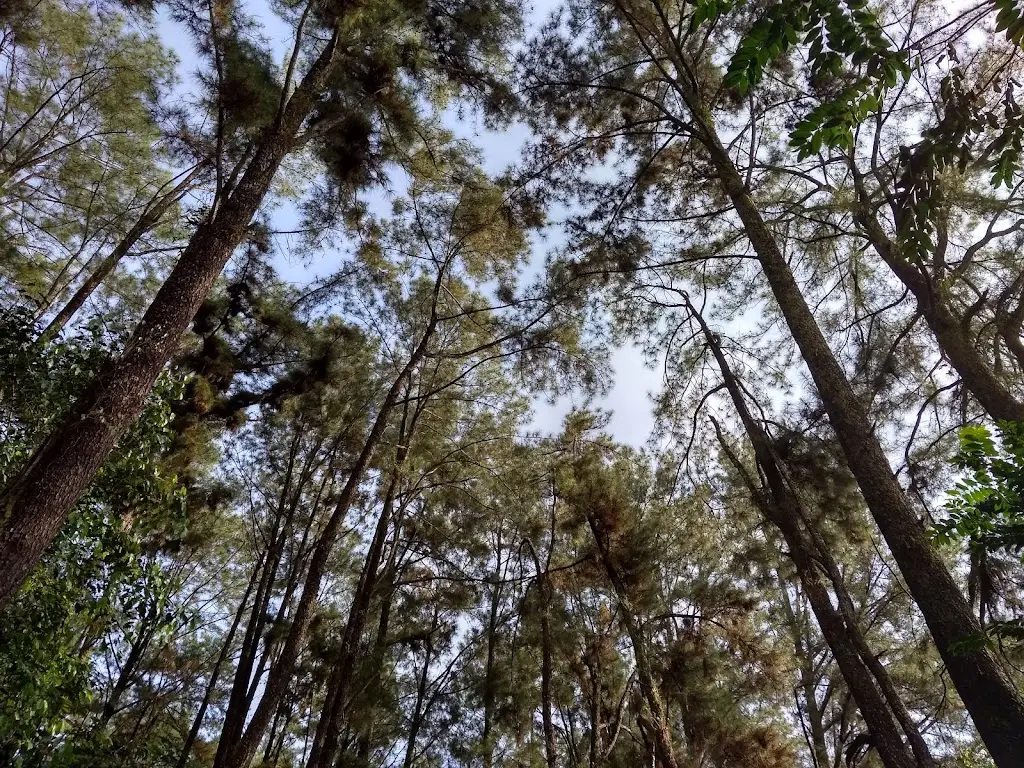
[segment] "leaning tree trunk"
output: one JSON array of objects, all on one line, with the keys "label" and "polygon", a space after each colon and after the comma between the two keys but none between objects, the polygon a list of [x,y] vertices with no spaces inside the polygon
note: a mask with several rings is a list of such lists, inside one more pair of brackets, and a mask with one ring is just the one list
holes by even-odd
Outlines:
[{"label": "leaning tree trunk", "polygon": [[275,124],[265,132],[245,172],[216,215],[198,228],[175,266],[154,299],[123,353],[111,362],[82,395],[64,420],[37,450],[26,467],[0,497],[0,608],[7,604],[56,535],[71,510],[121,436],[140,414],[157,376],[174,353],[185,331],[235,248],[240,243],[266,195],[280,165],[292,149],[297,134],[327,82],[339,41],[339,26],[285,106]]},{"label": "leaning tree trunk", "polygon": [[408,417],[407,409],[397,442],[395,465],[383,499],[382,510],[377,522],[373,538],[359,578],[346,624],[337,660],[333,664],[327,684],[326,695],[307,763],[307,768],[327,768],[334,763],[338,747],[338,733],[359,656],[360,643],[370,611],[372,599],[378,580],[380,566],[396,500],[401,469],[408,451],[410,435],[406,433],[405,421]]},{"label": "leaning tree trunk", "polygon": [[257,582],[258,570],[254,570],[251,574],[245,591],[242,596],[217,658],[214,664],[201,701],[174,768],[185,768],[191,755],[193,747],[198,737],[218,684],[221,671],[231,652],[234,638],[246,610],[249,598]]},{"label": "leaning tree trunk", "polygon": [[[249,688],[259,682],[259,674],[253,675],[260,644],[265,640],[265,629],[271,615],[271,603],[276,586],[277,574],[288,537],[291,533],[294,517],[301,499],[302,486],[306,478],[309,458],[304,462],[294,491],[293,485],[298,455],[302,440],[302,431],[297,429],[292,439],[280,492],[277,500],[271,529],[266,538],[269,547],[261,555],[252,576],[258,576],[254,597],[239,650],[219,740],[228,745],[241,737],[250,703]],[[279,612],[283,613],[289,607],[289,596],[281,601]]]},{"label": "leaning tree trunk", "polygon": [[816,546],[816,558],[830,578],[839,608],[839,612],[850,629],[849,638],[860,657],[875,679],[894,717],[901,727],[919,763],[924,766],[934,765],[934,761],[924,737],[899,694],[888,671],[868,644],[864,633],[860,630],[854,605],[838,565],[815,528],[805,517],[810,537]]},{"label": "leaning tree trunk", "polygon": [[807,516],[795,491],[784,474],[767,435],[749,412],[741,389],[716,338],[697,311],[690,305],[690,312],[701,327],[718,365],[724,382],[753,448],[767,487],[759,487],[727,445],[720,430],[718,436],[723,450],[742,477],[755,503],[765,518],[780,531],[787,544],[790,556],[824,637],[873,737],[875,746],[886,768],[931,768],[934,764],[926,749],[916,760],[904,744],[899,725],[861,655],[860,648],[867,647],[858,624],[844,621],[844,615],[834,607],[818,561],[831,559],[830,553],[823,549],[804,528]]},{"label": "leaning tree trunk", "polygon": [[713,119],[693,92],[687,100],[693,111],[698,135],[756,253],[763,272],[815,384],[848,463],[869,508],[927,624],[954,683],[988,749],[999,768],[1017,767],[1024,752],[1024,701],[992,654],[985,647],[963,645],[963,641],[979,636],[982,627],[936,551],[892,471],[884,451],[844,371],[824,337],[789,266],[713,126]]},{"label": "leaning tree trunk", "polygon": [[[401,529],[401,521],[396,519],[395,527],[396,531],[393,536],[389,558],[384,570],[382,593],[380,601],[378,623],[370,656],[370,679],[365,685],[373,688],[383,674],[389,647],[389,630],[391,614],[395,597],[398,568],[397,564],[399,537]],[[369,764],[373,743],[375,723],[372,716],[368,727],[358,735],[356,758],[359,764]],[[369,704],[371,715],[379,705],[379,696],[375,694]]]}]

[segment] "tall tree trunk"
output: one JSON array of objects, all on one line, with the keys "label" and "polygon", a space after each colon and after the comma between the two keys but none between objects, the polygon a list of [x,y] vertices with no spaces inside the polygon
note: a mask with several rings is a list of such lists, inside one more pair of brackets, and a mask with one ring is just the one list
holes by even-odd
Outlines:
[{"label": "tall tree trunk", "polygon": [[497,538],[497,555],[491,592],[487,634],[487,652],[483,696],[483,724],[481,738],[481,747],[483,751],[483,768],[492,768],[494,747],[492,736],[495,700],[494,689],[495,660],[497,641],[497,623],[501,591],[500,586],[502,562],[502,530],[499,526]]},{"label": "tall tree trunk", "polygon": [[398,466],[387,490],[370,549],[364,562],[344,631],[337,659],[333,664],[327,684],[327,691],[306,768],[326,768],[333,764],[338,746],[337,735],[358,659],[360,643],[369,613],[385,542],[390,524],[398,479]]},{"label": "tall tree trunk", "polygon": [[102,283],[145,234],[158,224],[160,220],[182,197],[202,170],[203,166],[198,166],[170,191],[158,199],[151,202],[141,216],[106,257],[105,256],[40,334],[38,341],[44,343],[56,337]]},{"label": "tall tree trunk", "polygon": [[[753,448],[767,487],[760,488],[729,448],[716,422],[714,423],[723,450],[742,477],[762,514],[781,532],[789,548],[789,553],[822,632],[871,732],[875,746],[886,768],[932,768],[934,762],[911,720],[909,726],[916,735],[914,758],[904,745],[898,720],[890,708],[891,702],[880,692],[864,655],[874,658],[854,617],[835,609],[818,563],[825,563],[824,573],[839,583],[832,586],[849,601],[842,579],[831,555],[820,539],[808,532],[812,524],[796,489],[786,475],[768,436],[749,411],[742,390],[727,361],[718,340],[697,310],[688,303],[689,312],[700,326],[720,370],[724,382]],[[888,684],[902,712],[906,712],[883,667],[880,674]]]},{"label": "tall tree trunk", "polygon": [[312,110],[329,77],[340,36],[340,25],[336,25],[330,40],[290,98],[276,123],[266,131],[243,175],[214,218],[199,227],[150,306],[122,354],[110,362],[32,457],[28,464],[0,496],[0,609],[12,598],[58,532],[69,513],[119,439],[140,414],[157,376],[176,350],[185,331],[235,248],[241,241],[271,185],[281,163],[292,149],[297,133]]},{"label": "tall tree trunk", "polygon": [[[306,474],[304,466],[297,486],[292,493],[292,482],[302,441],[302,431],[296,428],[290,447],[281,490],[278,496],[273,522],[268,536],[269,546],[258,568],[254,572],[260,575],[239,651],[220,738],[222,744],[227,745],[237,740],[242,733],[250,705],[249,690],[256,682],[253,672],[260,644],[263,640],[276,578],[286,540],[290,532],[293,519],[299,503]],[[289,600],[287,596],[281,603],[281,611],[286,610]]]},{"label": "tall tree trunk", "polygon": [[248,583],[213,667],[201,701],[176,763],[176,768],[185,768],[193,746],[201,729],[220,676],[220,672],[230,653],[234,638],[246,609],[250,595],[255,587],[260,570],[254,568]]},{"label": "tall tree trunk", "polygon": [[548,576],[544,575],[540,589],[542,597],[541,628],[542,655],[541,684],[542,722],[544,737],[546,768],[557,768],[557,748],[552,713],[553,679],[553,658],[551,620],[551,589]]},{"label": "tall tree trunk", "polygon": [[272,726],[270,732],[261,762],[261,768],[274,768],[278,763],[288,733],[288,729],[294,713],[294,705],[291,700],[285,699],[280,704]]},{"label": "tall tree trunk", "polygon": [[552,477],[552,498],[549,511],[548,545],[543,565],[531,540],[527,538],[526,543],[530,551],[537,574],[535,581],[540,608],[541,649],[541,711],[545,758],[548,768],[557,768],[557,746],[553,718],[553,678],[554,670],[551,616],[552,603],[554,596],[554,587],[549,576],[555,545],[557,526],[557,511],[558,499],[554,479]]},{"label": "tall tree trunk", "polygon": [[412,768],[415,757],[417,740],[425,715],[424,708],[429,680],[429,671],[433,650],[433,639],[438,616],[436,606],[432,619],[432,626],[425,639],[424,660],[423,667],[418,680],[416,700],[414,706],[414,710],[406,736],[406,750],[402,768]]},{"label": "tall tree trunk", "polygon": [[100,726],[105,725],[116,714],[120,700],[129,687],[143,657],[151,642],[156,630],[156,620],[158,613],[158,603],[155,599],[144,619],[144,625],[135,641],[133,642],[109,697],[103,707],[100,719]]},{"label": "tall tree trunk", "polygon": [[967,602],[934,548],[892,471],[887,458],[850,383],[822,333],[787,262],[746,189],[743,180],[714,129],[713,120],[694,93],[687,100],[693,112],[698,137],[707,150],[723,188],[733,204],[777,302],[815,384],[848,463],[869,508],[927,624],[954,683],[997,765],[1001,768],[1016,766],[1024,750],[1024,701],[989,650],[978,646],[964,647],[961,642],[980,635],[981,628]]},{"label": "tall tree trunk", "polygon": [[601,711],[601,684],[602,666],[600,654],[600,636],[593,642],[595,650],[592,663],[584,655],[584,661],[590,675],[589,706],[590,727],[588,764],[589,768],[596,768],[604,757],[601,733],[603,726]]},{"label": "tall tree trunk", "polygon": [[398,436],[394,467],[384,495],[381,512],[356,588],[343,635],[340,650],[328,680],[326,694],[306,768],[328,768],[333,765],[338,745],[337,736],[358,658],[360,644],[377,584],[383,554],[392,519],[402,471],[414,430],[417,413],[410,415],[409,400],[412,388],[407,384],[405,403]]},{"label": "tall tree trunk", "polygon": [[[385,584],[382,590],[378,621],[372,654],[371,671],[371,685],[376,683],[383,671],[388,648],[388,637],[390,618],[394,600],[397,574],[398,545],[401,527],[401,518],[396,518],[395,533],[385,570],[384,580]],[[369,727],[358,736],[357,757],[361,764],[367,763],[372,749],[374,729],[374,718],[371,717]],[[376,695],[369,706],[375,710],[379,704]]]},{"label": "tall tree trunk", "polygon": [[844,579],[834,558],[811,522],[805,518],[805,524],[816,547],[816,559],[828,575],[839,606],[839,612],[849,629],[848,635],[851,643],[876,681],[894,717],[901,727],[919,763],[923,766],[934,766],[934,759],[921,732],[896,689],[888,671],[870,647],[859,625],[858,617]]}]

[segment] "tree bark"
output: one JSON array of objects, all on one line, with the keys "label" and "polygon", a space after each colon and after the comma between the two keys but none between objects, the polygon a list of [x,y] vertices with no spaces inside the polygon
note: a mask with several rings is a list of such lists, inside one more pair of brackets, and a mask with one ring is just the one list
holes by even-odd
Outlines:
[{"label": "tree bark", "polygon": [[802,529],[801,522],[806,516],[799,507],[799,499],[791,489],[777,461],[768,436],[749,413],[740,388],[714,336],[698,313],[690,306],[691,313],[701,326],[722,374],[724,381],[753,447],[758,464],[766,480],[767,488],[758,487],[728,447],[720,431],[719,440],[730,461],[740,473],[760,511],[782,534],[788,546],[790,556],[823,634],[870,730],[875,746],[886,768],[930,768],[931,761],[918,763],[903,744],[900,730],[851,637],[861,632],[856,624],[847,625],[842,616],[833,606],[821,571],[816,562],[817,547],[809,534]]},{"label": "tree bark", "polygon": [[810,536],[816,546],[817,560],[823,567],[831,582],[839,608],[839,612],[849,629],[849,639],[865,665],[875,679],[894,717],[902,729],[919,764],[923,766],[935,766],[934,759],[921,732],[896,689],[888,671],[870,647],[859,625],[854,605],[837,563],[810,521],[805,518]]},{"label": "tree bark", "polygon": [[557,768],[557,749],[552,714],[553,678],[553,660],[550,606],[551,600],[551,587],[546,573],[539,585],[542,599],[541,624],[542,658],[541,679],[542,723],[544,736],[545,754],[546,763],[548,768]]},{"label": "tree bark", "polygon": [[333,764],[338,746],[337,736],[359,654],[359,646],[370,610],[373,595],[377,582],[385,544],[392,517],[401,468],[406,456],[409,438],[403,425],[399,437],[393,474],[388,484],[370,548],[364,562],[344,631],[338,657],[333,666],[327,684],[327,691],[306,768],[327,768]]},{"label": "tree bark", "polygon": [[437,618],[437,607],[432,618],[432,626],[425,639],[424,661],[422,670],[418,680],[417,691],[417,696],[412,717],[406,738],[406,750],[402,768],[413,768],[413,763],[415,756],[417,739],[425,716],[424,708],[429,680],[429,670],[433,652],[433,641]]},{"label": "tree bark", "polygon": [[[371,675],[371,684],[376,682],[382,673],[388,649],[388,636],[391,612],[393,605],[397,572],[397,557],[401,520],[396,520],[396,530],[388,560],[384,573],[385,585],[381,596],[378,622],[372,654]],[[357,758],[361,764],[368,763],[373,741],[374,725],[371,717],[369,728],[358,736]],[[376,696],[369,705],[375,710],[378,705]]]},{"label": "tree bark", "polygon": [[585,651],[583,660],[589,674],[589,708],[590,726],[588,750],[588,768],[596,768],[604,756],[604,749],[601,734],[603,727],[601,712],[601,686],[602,666],[600,654],[601,646],[601,639],[600,635],[595,638],[593,645],[594,650],[592,660],[588,659],[589,651]]},{"label": "tree bark", "polygon": [[481,747],[483,751],[483,768],[491,768],[493,761],[493,750],[492,735],[495,699],[494,692],[494,669],[497,640],[497,621],[500,602],[500,591],[502,544],[502,531],[499,527],[497,539],[497,557],[494,573],[494,582],[491,586],[491,597],[488,621],[487,644],[487,652],[483,696],[483,724],[481,738]]},{"label": "tree bark", "polygon": [[282,162],[292,149],[297,133],[310,113],[329,78],[341,30],[336,24],[333,35],[287,103],[276,123],[265,133],[248,167],[216,216],[199,227],[150,306],[121,356],[111,361],[73,407],[69,415],[42,444],[21,473],[0,497],[0,609],[12,598],[62,526],[69,513],[125,430],[136,420],[159,373],[176,350],[183,334],[258,210]]},{"label": "tree bark", "polygon": [[549,514],[548,545],[543,565],[531,540],[526,540],[537,574],[535,582],[540,606],[541,654],[541,712],[544,741],[545,761],[548,768],[557,768],[557,745],[553,720],[553,682],[554,668],[551,611],[554,594],[554,587],[549,576],[555,545],[557,526],[557,506],[558,500],[554,480],[552,480],[552,498]]},{"label": "tree bark", "polygon": [[219,680],[220,672],[230,653],[234,637],[241,622],[250,595],[256,584],[258,571],[254,570],[250,577],[248,584],[237,609],[216,661],[210,674],[210,678],[204,691],[204,695],[176,763],[176,768],[185,768],[193,746],[201,729],[212,698]]},{"label": "tree bark", "polygon": [[[268,537],[269,547],[254,574],[259,576],[252,605],[239,652],[219,742],[225,746],[232,743],[241,736],[250,705],[249,690],[256,681],[252,675],[260,644],[263,640],[271,600],[285,541],[290,531],[295,511],[298,506],[306,473],[303,471],[294,494],[289,494],[301,443],[302,432],[296,429],[290,448],[282,486],[278,498],[272,527]],[[289,606],[287,597],[280,606],[282,612]]]}]

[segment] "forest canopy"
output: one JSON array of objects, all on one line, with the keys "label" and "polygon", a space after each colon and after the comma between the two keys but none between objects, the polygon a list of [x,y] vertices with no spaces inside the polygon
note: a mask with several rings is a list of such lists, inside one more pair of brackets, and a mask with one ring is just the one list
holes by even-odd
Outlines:
[{"label": "forest canopy", "polygon": [[[33,768],[1017,768],[1024,765],[1024,338],[1024,8],[1013,0],[567,0],[528,5],[518,0],[11,0],[0,13],[0,765]],[[627,439],[620,414],[644,413],[644,440]]]}]

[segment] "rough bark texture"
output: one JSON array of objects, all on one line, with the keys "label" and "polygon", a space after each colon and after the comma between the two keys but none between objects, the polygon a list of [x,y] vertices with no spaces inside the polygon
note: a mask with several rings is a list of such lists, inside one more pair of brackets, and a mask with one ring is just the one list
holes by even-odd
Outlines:
[{"label": "rough bark texture", "polygon": [[12,598],[60,529],[71,510],[121,436],[140,414],[157,376],[175,352],[185,331],[257,212],[283,159],[291,150],[297,133],[312,110],[328,78],[338,41],[337,31],[289,100],[278,122],[264,134],[249,166],[215,217],[199,227],[155,298],[122,354],[111,362],[76,403],[69,414],[40,447],[18,478],[0,495],[0,514],[4,520],[0,536],[0,609]]},{"label": "rough bark texture", "polygon": [[957,689],[998,767],[1018,766],[1024,751],[1024,701],[994,657],[984,648],[957,648],[959,642],[977,635],[982,629],[955,582],[929,541],[925,531],[898,482],[847,377],[820,330],[788,264],[748,192],[727,151],[714,130],[712,120],[695,99],[699,121],[699,136],[756,252],[764,274],[816,386],[837,437],[866,502],[926,622]]}]

